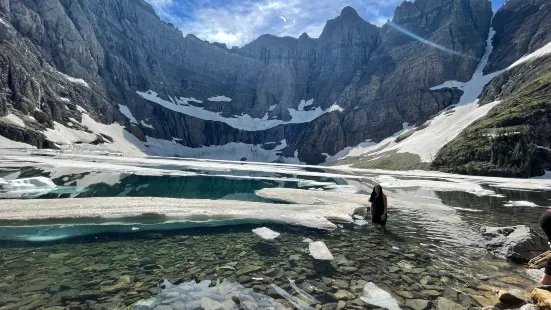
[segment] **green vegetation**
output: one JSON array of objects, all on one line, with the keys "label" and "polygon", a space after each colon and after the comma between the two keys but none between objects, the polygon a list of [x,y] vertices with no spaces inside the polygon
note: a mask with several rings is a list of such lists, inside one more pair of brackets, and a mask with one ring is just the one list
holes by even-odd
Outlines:
[{"label": "green vegetation", "polygon": [[404,170],[412,170],[416,169],[427,170],[430,168],[428,163],[422,163],[419,155],[408,153],[398,153],[395,151],[391,151],[380,154],[372,155],[367,155],[360,157],[354,157],[346,158],[333,164],[337,164],[350,165],[355,168],[370,169]]},{"label": "green vegetation", "polygon": [[[431,167],[442,171],[478,175],[489,175],[515,177],[529,177],[543,174],[543,170],[551,167],[551,152],[545,148],[550,148],[551,142],[551,71],[525,84],[519,90],[510,95],[490,111],[488,115],[470,126],[454,140],[441,149]],[[498,83],[504,83],[508,82],[501,79]],[[491,85],[496,88],[501,85]]]}]

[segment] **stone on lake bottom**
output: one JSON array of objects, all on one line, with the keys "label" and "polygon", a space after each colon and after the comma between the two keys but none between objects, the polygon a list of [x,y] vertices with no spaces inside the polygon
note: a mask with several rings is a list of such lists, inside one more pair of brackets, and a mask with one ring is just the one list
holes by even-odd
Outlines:
[{"label": "stone on lake bottom", "polygon": [[414,310],[423,310],[428,309],[429,305],[429,301],[428,300],[418,299],[407,299],[405,305],[406,303],[406,306],[413,309]]},{"label": "stone on lake bottom", "polygon": [[443,297],[439,297],[436,302],[436,309],[439,310],[455,310],[466,309],[466,308],[459,304],[452,301],[448,299]]}]

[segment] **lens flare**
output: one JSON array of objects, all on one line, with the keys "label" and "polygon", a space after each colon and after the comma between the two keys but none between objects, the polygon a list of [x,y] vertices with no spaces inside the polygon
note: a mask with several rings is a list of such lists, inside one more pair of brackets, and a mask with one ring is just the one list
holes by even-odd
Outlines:
[{"label": "lens flare", "polygon": [[399,31],[404,34],[424,44],[426,44],[430,46],[450,54],[456,55],[461,57],[470,59],[479,60],[479,58],[474,58],[476,57],[469,56],[457,51],[452,50],[440,45],[423,38],[400,26],[393,23],[388,23],[388,25]]}]

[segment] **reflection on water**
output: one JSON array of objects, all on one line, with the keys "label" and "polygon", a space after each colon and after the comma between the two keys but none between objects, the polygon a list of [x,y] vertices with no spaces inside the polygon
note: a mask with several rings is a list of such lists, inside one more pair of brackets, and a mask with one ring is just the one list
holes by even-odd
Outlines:
[{"label": "reflection on water", "polygon": [[[454,207],[472,209],[480,212],[472,212],[461,210],[458,211],[463,219],[469,222],[475,229],[484,226],[503,226],[526,225],[539,231],[540,229],[538,222],[539,218],[544,211],[551,206],[551,192],[537,191],[518,191],[499,189],[493,189],[499,194],[506,196],[502,198],[498,197],[486,196],[479,197],[463,192],[438,192],[437,195],[444,204]],[[516,207],[504,206],[507,201],[529,201],[534,203],[540,207]]]}]

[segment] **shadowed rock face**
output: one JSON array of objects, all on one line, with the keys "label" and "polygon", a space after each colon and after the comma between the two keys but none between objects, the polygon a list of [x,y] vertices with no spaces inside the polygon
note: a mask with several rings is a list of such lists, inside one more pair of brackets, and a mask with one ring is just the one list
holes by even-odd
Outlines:
[{"label": "shadowed rock face", "polygon": [[485,73],[493,72],[499,70],[504,69],[524,55],[535,51],[551,41],[551,18],[549,18],[551,11],[551,6],[547,0],[509,0],[495,15],[492,25],[496,33],[493,40],[494,50],[485,69]]},{"label": "shadowed rock face", "polygon": [[[265,35],[241,48],[227,49],[224,45],[205,42],[191,35],[184,37],[178,29],[159,20],[150,5],[141,0],[0,0],[0,114],[32,115],[37,122],[25,119],[26,131],[33,132],[34,140],[0,130],[0,134],[41,147],[48,145],[41,132],[56,122],[67,124],[70,118],[80,120],[79,106],[83,107],[97,120],[104,123],[121,122],[141,140],[146,136],[170,140],[174,137],[181,139],[180,143],[193,147],[239,142],[261,144],[286,140],[289,147],[283,152],[291,154],[298,148],[300,160],[313,164],[323,162],[325,153],[333,154],[347,146],[355,145],[368,139],[379,140],[401,129],[403,122],[422,122],[438,111],[458,101],[462,91],[452,89],[433,91],[428,89],[449,80],[466,81],[471,77],[484,50],[492,13],[490,1],[481,0],[418,0],[413,3],[405,2],[396,9],[392,22],[426,39],[465,56],[450,54],[421,43],[387,24],[379,28],[363,20],[353,8],[346,7],[336,19],[329,20],[319,38],[313,39],[304,34],[297,39]],[[166,100],[176,97],[193,97],[203,101],[194,104],[227,117],[244,113],[256,118],[291,120],[288,108],[297,108],[301,100],[315,99],[305,110],[339,105],[345,111],[328,113],[309,123],[283,125],[265,130],[251,132],[235,129],[224,123],[203,120],[172,111],[139,97],[135,92],[153,90]],[[118,104],[127,105],[138,121],[145,120],[155,129],[132,125],[118,111]],[[231,102],[211,102],[206,99],[220,95],[231,97]],[[87,85],[69,80],[56,71],[84,80]]]}]

